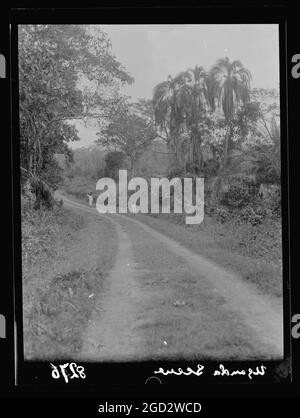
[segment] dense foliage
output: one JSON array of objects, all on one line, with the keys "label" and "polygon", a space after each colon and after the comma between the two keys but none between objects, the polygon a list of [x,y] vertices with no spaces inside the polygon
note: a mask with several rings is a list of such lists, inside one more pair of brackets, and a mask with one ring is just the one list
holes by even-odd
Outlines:
[{"label": "dense foliage", "polygon": [[[134,176],[135,172],[135,166],[139,158],[156,137],[156,133],[153,121],[146,114],[142,105],[138,103],[134,104],[129,103],[123,99],[119,104],[115,113],[111,117],[107,126],[100,131],[99,136],[98,143],[104,146],[109,150],[119,151],[128,159],[131,176]],[[115,154],[117,160],[119,154]]]},{"label": "dense foliage", "polygon": [[[70,157],[68,142],[78,140],[77,131],[69,122],[78,119],[84,119],[88,117],[98,117],[105,113],[109,113],[117,101],[117,92],[120,84],[133,81],[130,76],[112,54],[109,40],[99,27],[79,25],[20,25],[19,30],[19,89],[20,129],[20,150],[22,185],[28,181],[32,184],[33,188],[55,188],[57,182],[49,173],[56,165],[54,158],[55,153],[63,153]],[[40,203],[40,195],[36,193],[38,207]]]},{"label": "dense foliage", "polygon": [[258,192],[261,185],[270,185],[273,203],[269,206],[278,208],[280,204],[280,194],[278,190],[281,181],[279,93],[275,90],[259,89],[251,89],[251,74],[238,59],[232,62],[227,58],[222,58],[208,71],[198,65],[162,82],[155,87],[153,93],[153,103],[154,117],[159,137],[164,139],[170,152],[172,164],[170,176],[203,175],[206,182],[206,205],[207,213],[217,213],[222,222],[233,213],[243,210],[244,216],[238,218],[246,221],[246,206],[253,205],[247,212],[264,212],[256,206],[265,206],[266,202]]}]

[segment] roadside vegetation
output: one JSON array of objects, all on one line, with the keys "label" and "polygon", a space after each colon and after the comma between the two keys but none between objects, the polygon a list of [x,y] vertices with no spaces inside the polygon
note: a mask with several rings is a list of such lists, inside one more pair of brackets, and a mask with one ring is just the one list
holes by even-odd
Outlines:
[{"label": "roadside vegetation", "polygon": [[34,211],[28,210],[23,201],[22,222],[22,244],[23,302],[24,355],[26,359],[37,359],[74,358],[81,349],[83,343],[82,339],[96,300],[103,287],[105,279],[114,262],[117,246],[115,231],[110,224],[100,220],[95,224],[93,217],[79,215],[75,212],[56,206],[51,210]]},{"label": "roadside vegetation", "polygon": [[114,231],[110,225],[92,223],[88,216],[83,217],[65,209],[61,202],[55,202],[54,191],[62,186],[64,172],[74,159],[69,143],[79,140],[77,129],[72,122],[80,120],[84,122],[92,117],[101,118],[102,114],[113,112],[118,101],[118,90],[121,85],[133,82],[132,78],[113,55],[108,37],[98,26],[88,25],[19,25],[19,80],[20,146],[22,217],[22,268],[23,290],[24,346],[25,359],[70,357],[80,350],[82,334],[92,310],[94,301],[103,284],[106,272],[113,262],[116,248]]},{"label": "roadside vegetation", "polygon": [[162,233],[174,239],[195,252],[208,258],[226,269],[235,273],[245,280],[255,284],[259,290],[263,293],[278,297],[282,297],[282,257],[281,234],[281,224],[277,221],[265,219],[262,224],[255,226],[248,224],[238,224],[233,221],[229,221],[222,223],[210,216],[205,216],[204,221],[199,225],[195,225],[187,226],[174,217],[166,215],[154,216],[137,215],[136,218]]}]

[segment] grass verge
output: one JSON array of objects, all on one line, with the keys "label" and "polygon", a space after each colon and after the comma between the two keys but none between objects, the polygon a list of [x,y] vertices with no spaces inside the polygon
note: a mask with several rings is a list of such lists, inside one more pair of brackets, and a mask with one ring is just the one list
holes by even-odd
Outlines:
[{"label": "grass verge", "polygon": [[23,302],[24,355],[26,360],[35,359],[53,359],[74,358],[81,349],[83,332],[88,323],[96,299],[103,286],[106,275],[113,264],[117,246],[115,229],[103,219],[97,219],[93,216],[79,214],[70,210],[56,208],[52,211],[35,211],[23,210],[22,215]]},{"label": "grass verge", "polygon": [[187,226],[183,224],[176,223],[176,218],[166,215],[151,216],[137,214],[136,218],[162,233],[172,238],[183,245],[217,263],[227,269],[237,274],[245,280],[255,284],[259,290],[263,293],[277,297],[282,297],[282,265],[281,242],[281,227],[279,223],[272,220],[265,220],[262,225],[254,226],[245,224],[238,226],[232,223],[228,223],[222,224],[214,219],[206,216],[203,222],[199,225]]}]

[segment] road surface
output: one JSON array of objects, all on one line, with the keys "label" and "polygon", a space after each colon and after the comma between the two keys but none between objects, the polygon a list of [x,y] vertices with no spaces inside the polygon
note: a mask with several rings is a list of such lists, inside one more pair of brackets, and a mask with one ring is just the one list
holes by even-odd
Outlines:
[{"label": "road surface", "polygon": [[85,332],[83,346],[80,358],[84,360],[99,361],[126,361],[144,359],[235,359],[283,359],[283,310],[279,301],[258,292],[254,285],[247,283],[237,276],[146,225],[131,216],[112,214],[101,215],[93,208],[63,196],[64,206],[70,209],[95,215],[95,223],[100,216],[103,221],[114,223],[118,236],[118,251],[115,264],[106,280],[104,290],[97,300],[93,315]]}]

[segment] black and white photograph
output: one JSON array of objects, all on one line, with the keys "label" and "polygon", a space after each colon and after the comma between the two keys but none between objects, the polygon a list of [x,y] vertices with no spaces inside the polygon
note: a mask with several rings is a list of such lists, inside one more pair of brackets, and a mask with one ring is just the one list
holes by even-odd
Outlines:
[{"label": "black and white photograph", "polygon": [[25,361],[42,361],[50,363],[112,363],[154,361],[216,362],[253,361],[258,367],[265,361],[280,361],[284,360],[283,267],[282,243],[280,61],[279,25],[271,23],[240,24],[33,24],[18,24],[18,81],[22,275],[22,348]]}]

